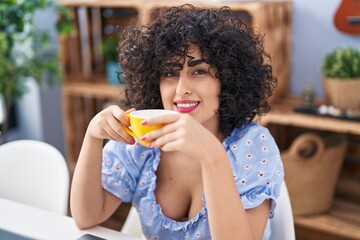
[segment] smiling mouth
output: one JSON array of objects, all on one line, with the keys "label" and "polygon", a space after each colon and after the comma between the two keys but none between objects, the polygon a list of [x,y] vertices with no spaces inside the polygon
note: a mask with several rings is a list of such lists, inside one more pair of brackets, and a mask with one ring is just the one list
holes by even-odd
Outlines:
[{"label": "smiling mouth", "polygon": [[200,102],[176,102],[174,103],[178,111],[184,113],[188,113],[196,109]]},{"label": "smiling mouth", "polygon": [[175,103],[177,107],[182,108],[191,108],[195,107],[200,103],[198,102],[194,103]]}]

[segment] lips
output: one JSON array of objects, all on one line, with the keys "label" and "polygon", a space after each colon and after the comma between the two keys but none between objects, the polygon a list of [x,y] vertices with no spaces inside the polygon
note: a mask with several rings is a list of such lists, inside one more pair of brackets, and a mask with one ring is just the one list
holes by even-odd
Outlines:
[{"label": "lips", "polygon": [[200,102],[198,101],[191,101],[188,100],[184,101],[178,101],[174,102],[175,105],[177,110],[182,113],[187,113],[191,112],[196,109]]}]

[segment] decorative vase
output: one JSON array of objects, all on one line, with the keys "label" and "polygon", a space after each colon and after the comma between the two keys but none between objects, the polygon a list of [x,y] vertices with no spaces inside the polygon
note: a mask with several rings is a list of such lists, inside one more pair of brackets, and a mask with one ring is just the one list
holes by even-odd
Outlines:
[{"label": "decorative vase", "polygon": [[345,79],[333,78],[325,77],[323,81],[324,89],[324,94],[327,104],[331,105],[337,108],[344,109],[360,109],[360,79],[358,78]]},{"label": "decorative vase", "polygon": [[107,79],[110,84],[115,85],[123,83],[123,80],[121,74],[122,69],[119,63],[115,61],[110,61],[106,62],[106,73]]}]

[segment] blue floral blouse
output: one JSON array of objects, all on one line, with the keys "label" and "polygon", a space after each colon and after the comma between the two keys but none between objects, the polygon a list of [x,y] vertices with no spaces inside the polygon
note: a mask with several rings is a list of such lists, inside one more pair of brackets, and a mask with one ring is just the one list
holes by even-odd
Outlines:
[{"label": "blue floral blouse", "polygon": [[[207,215],[206,199],[203,193],[203,208],[196,216],[187,221],[181,222],[170,219],[162,213],[160,205],[156,201],[154,192],[156,187],[156,171],[161,157],[159,148],[146,148],[139,144],[129,145],[120,142],[108,141],[103,150],[103,157],[102,176],[103,188],[118,197],[125,202],[131,202],[139,213],[144,234],[147,239],[181,240],[186,239],[211,239]],[[277,145],[267,129],[254,122],[245,125],[241,128],[235,129],[223,142],[223,146],[227,153],[233,172],[236,185],[242,202],[245,209],[257,207],[266,199],[271,199],[271,207],[269,218],[272,217],[276,199],[280,192],[280,188],[284,175],[283,166]],[[262,239],[269,239],[271,234],[269,219]]]}]

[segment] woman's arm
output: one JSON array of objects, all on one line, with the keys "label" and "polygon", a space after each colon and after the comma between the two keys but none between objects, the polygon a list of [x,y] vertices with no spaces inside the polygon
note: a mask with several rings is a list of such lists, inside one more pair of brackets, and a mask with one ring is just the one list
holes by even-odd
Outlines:
[{"label": "woman's arm", "polygon": [[249,210],[245,210],[240,199],[234,180],[233,174],[225,152],[219,148],[217,151],[211,151],[217,155],[208,155],[207,158],[202,160],[202,171],[204,191],[208,209],[208,215],[210,228],[212,239],[234,239],[235,235],[238,239],[262,239],[269,214],[270,206],[269,201],[265,201],[259,206]]},{"label": "woman's arm", "polygon": [[102,155],[103,139],[110,139],[130,143],[134,143],[134,139],[130,136],[121,128],[121,124],[128,125],[128,120],[124,112],[116,106],[111,106],[96,115],[91,121],[86,132],[75,170],[73,175],[70,198],[70,206],[72,215],[78,227],[82,229],[94,226],[104,221],[111,216],[111,215],[121,203],[121,200],[102,188],[101,174],[102,162]]},{"label": "woman's arm", "polygon": [[270,207],[268,201],[253,209],[249,210],[245,210],[243,206],[237,189],[235,184],[234,177],[227,155],[221,143],[214,134],[204,127],[192,117],[188,115],[179,114],[172,116],[169,115],[145,120],[144,124],[149,125],[163,123],[168,125],[160,129],[153,131],[145,135],[144,138],[151,143],[150,147],[159,147],[164,151],[178,151],[188,155],[190,159],[193,159],[200,162],[202,169],[203,186],[208,210],[209,222],[212,239],[234,239],[234,235],[238,239],[244,239],[249,240],[262,238],[269,214]]}]

